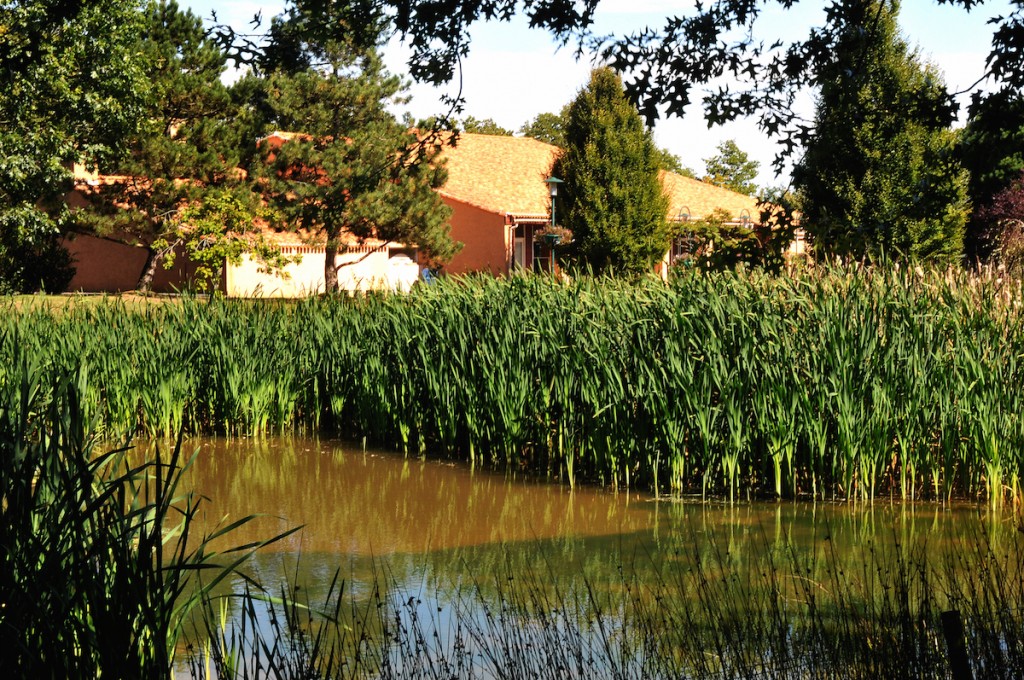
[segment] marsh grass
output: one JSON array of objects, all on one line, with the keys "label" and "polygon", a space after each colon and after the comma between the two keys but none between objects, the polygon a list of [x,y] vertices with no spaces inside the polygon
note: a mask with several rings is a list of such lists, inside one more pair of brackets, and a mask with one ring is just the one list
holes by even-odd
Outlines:
[{"label": "marsh grass", "polygon": [[971,497],[995,504],[1021,495],[1021,453],[1024,449],[1024,318],[1020,282],[985,273],[852,269],[825,269],[782,278],[753,272],[692,274],[666,285],[655,279],[634,282],[584,277],[568,283],[534,276],[456,278],[417,288],[409,295],[373,295],[352,299],[314,299],[294,303],[184,299],[173,305],[127,306],[119,303],[66,306],[60,312],[12,307],[0,318],[0,374],[7,369],[15,336],[42,364],[60,371],[87,370],[91,379],[82,403],[106,436],[168,436],[180,431],[257,437],[282,431],[355,437],[411,454],[457,458],[499,469],[525,470],[563,480],[738,499],[757,496],[858,500]]},{"label": "marsh grass", "polygon": [[[199,499],[178,484],[190,463],[182,455],[179,443],[167,458],[157,456],[140,464],[130,464],[126,447],[103,453],[94,441],[92,412],[82,397],[91,391],[85,369],[69,374],[44,372],[29,353],[18,353],[0,385],[0,648],[0,676],[34,678],[163,678],[169,673],[178,637],[191,609],[229,575],[244,575],[240,568],[255,550],[277,538],[216,553],[209,545],[249,519],[216,528],[201,537],[190,536]],[[205,578],[198,588],[194,577],[202,572]]]}]

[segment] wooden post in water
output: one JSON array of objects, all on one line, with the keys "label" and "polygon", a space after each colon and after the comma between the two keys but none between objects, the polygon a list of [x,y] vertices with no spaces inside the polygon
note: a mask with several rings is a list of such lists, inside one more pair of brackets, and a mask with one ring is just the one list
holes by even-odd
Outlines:
[{"label": "wooden post in water", "polygon": [[967,656],[964,629],[960,613],[956,610],[941,612],[941,622],[949,656],[950,666],[953,680],[974,680]]}]

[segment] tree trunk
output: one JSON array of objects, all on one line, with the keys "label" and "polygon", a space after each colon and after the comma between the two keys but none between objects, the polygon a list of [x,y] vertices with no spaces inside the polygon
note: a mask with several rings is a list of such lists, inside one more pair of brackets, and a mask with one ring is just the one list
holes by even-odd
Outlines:
[{"label": "tree trunk", "polygon": [[325,293],[331,295],[339,293],[338,270],[336,263],[338,248],[329,241],[325,248]]},{"label": "tree trunk", "polygon": [[155,276],[156,268],[160,259],[160,253],[157,252],[150,248],[147,260],[137,286],[137,291],[142,294],[149,294],[151,290],[153,280]]}]

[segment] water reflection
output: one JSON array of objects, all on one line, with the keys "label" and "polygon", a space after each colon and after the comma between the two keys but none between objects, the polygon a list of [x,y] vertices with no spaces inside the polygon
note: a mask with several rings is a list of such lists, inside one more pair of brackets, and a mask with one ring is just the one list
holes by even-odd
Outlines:
[{"label": "water reflection", "polygon": [[203,439],[185,444],[200,449],[191,478],[197,489],[210,500],[205,504],[206,521],[237,518],[254,512],[271,514],[279,519],[261,518],[235,537],[249,541],[301,523],[307,529],[274,547],[270,550],[385,557],[396,554],[418,554],[492,544],[629,533],[649,529],[651,520],[650,503],[629,494],[611,494],[596,490],[571,491],[554,485],[523,482],[490,473],[474,472],[463,466],[409,459],[378,451],[365,451],[351,444],[296,439],[246,440]]},{"label": "water reflection", "polygon": [[[893,580],[892,564],[929,564],[929,582],[940,596],[952,575],[973,569],[970,546],[986,542],[996,553],[1013,554],[1021,537],[1014,514],[990,515],[982,506],[888,503],[876,501],[874,505],[779,503],[728,504],[665,499],[586,488],[575,490],[434,461],[422,461],[341,442],[294,439],[236,440],[200,439],[185,445],[199,451],[187,481],[206,498],[201,518],[209,527],[254,513],[268,515],[230,535],[231,545],[256,541],[300,524],[306,528],[259,553],[248,568],[272,593],[285,586],[302,588],[300,598],[313,604],[323,602],[336,575],[343,579],[349,628],[365,625],[377,602],[416,603],[395,615],[426,617],[450,631],[454,614],[472,620],[522,586],[549,606],[569,601],[588,606],[592,592],[608,603],[638,603],[661,596],[713,605],[694,626],[716,629],[725,614],[742,621],[745,612],[757,611],[777,589],[787,603],[800,603],[816,592],[835,594],[847,586],[859,597],[879,597]],[[839,606],[825,598],[816,611],[826,630]],[[246,583],[238,578],[224,587],[241,593]]]},{"label": "water reflection", "polygon": [[671,564],[720,563],[734,567],[758,564],[766,555],[774,560],[816,562],[829,558],[855,559],[866,550],[885,552],[924,544],[930,557],[937,559],[963,542],[989,541],[997,547],[1016,538],[1014,515],[991,516],[980,506],[876,502],[868,507],[847,504],[753,503],[735,505],[659,500],[643,495],[584,488],[577,491],[441,462],[410,459],[344,442],[290,438],[253,440],[199,439],[185,445],[200,451],[189,480],[206,498],[202,518],[209,526],[257,512],[267,515],[230,535],[234,544],[254,541],[301,524],[305,529],[266,549],[254,565],[264,578],[274,579],[273,571],[295,569],[288,557],[302,556],[301,577],[310,586],[339,567],[357,580],[371,568],[371,558],[383,560],[400,582],[451,582],[488,573],[498,568],[543,569],[553,578],[583,574],[597,582],[616,580],[623,568],[653,573]]}]

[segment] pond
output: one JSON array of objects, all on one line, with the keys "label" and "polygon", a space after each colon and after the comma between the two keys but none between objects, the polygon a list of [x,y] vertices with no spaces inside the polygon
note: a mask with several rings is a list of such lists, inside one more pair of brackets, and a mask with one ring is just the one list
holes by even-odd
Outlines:
[{"label": "pond", "polygon": [[[205,439],[186,442],[185,449],[200,451],[189,479],[204,500],[201,521],[208,527],[255,513],[263,515],[230,535],[232,544],[250,543],[302,524],[302,530],[261,550],[249,570],[271,592],[298,587],[311,602],[324,601],[335,573],[343,580],[347,598],[365,604],[384,582],[392,602],[417,602],[407,616],[430,611],[433,625],[453,629],[451,607],[472,622],[507,599],[516,582],[549,605],[569,599],[586,600],[585,609],[600,609],[598,602],[611,602],[621,624],[626,597],[691,599],[708,614],[708,599],[727,616],[753,608],[772,609],[758,599],[772,592],[780,602],[805,602],[817,592],[833,594],[847,582],[854,584],[861,602],[900,584],[894,563],[909,573],[927,567],[937,599],[972,563],[978,546],[1006,558],[1017,554],[1017,519],[1011,512],[991,513],[985,506],[893,503],[878,501],[871,505],[782,502],[702,503],[697,499],[657,499],[645,494],[590,488],[570,489],[508,473],[475,470],[466,465],[406,458],[389,452],[366,450],[356,443],[295,438]],[[821,606],[821,611],[845,611],[841,602]],[[237,592],[245,586],[240,579],[229,586]],[[712,613],[710,627],[725,625]]]}]

